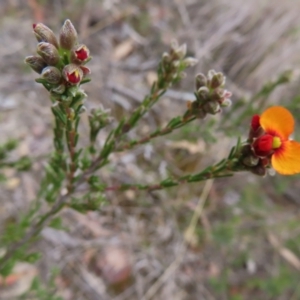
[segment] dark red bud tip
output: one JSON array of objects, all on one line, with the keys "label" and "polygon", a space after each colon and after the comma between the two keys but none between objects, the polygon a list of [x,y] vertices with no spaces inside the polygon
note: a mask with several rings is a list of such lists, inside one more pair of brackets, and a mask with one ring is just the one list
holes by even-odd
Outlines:
[{"label": "dark red bud tip", "polygon": [[80,75],[78,71],[75,71],[71,73],[67,73],[67,77],[69,82],[73,84],[75,84],[79,83],[81,79]]},{"label": "dark red bud tip", "polygon": [[37,24],[35,23],[33,24],[32,25],[32,26],[34,30]]},{"label": "dark red bud tip", "polygon": [[258,115],[254,115],[252,118],[251,123],[251,128],[254,130],[252,131],[257,131],[259,129],[260,125],[260,116]]},{"label": "dark red bud tip", "polygon": [[84,61],[85,60],[88,58],[88,52],[83,48],[79,49],[81,50],[75,51],[76,55],[76,57],[80,60]]}]

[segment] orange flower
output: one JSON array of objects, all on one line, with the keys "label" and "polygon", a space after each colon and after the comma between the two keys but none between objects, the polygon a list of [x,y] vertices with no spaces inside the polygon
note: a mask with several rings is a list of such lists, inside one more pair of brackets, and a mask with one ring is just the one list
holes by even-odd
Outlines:
[{"label": "orange flower", "polygon": [[252,147],[256,155],[263,158],[266,157],[270,158],[272,167],[280,174],[289,175],[300,173],[300,143],[289,139],[289,137],[294,130],[294,119],[291,113],[283,107],[279,106],[274,106],[269,108],[264,112],[262,114],[259,119],[255,116],[255,121],[259,120],[259,124],[263,131],[261,135],[254,140]]}]

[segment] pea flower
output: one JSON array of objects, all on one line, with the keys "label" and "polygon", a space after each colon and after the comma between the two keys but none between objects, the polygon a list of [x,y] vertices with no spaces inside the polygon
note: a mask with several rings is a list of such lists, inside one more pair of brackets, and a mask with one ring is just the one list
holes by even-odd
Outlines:
[{"label": "pea flower", "polygon": [[300,173],[300,143],[289,139],[289,137],[294,130],[295,121],[291,113],[283,107],[279,106],[273,106],[264,111],[260,116],[256,115],[252,117],[251,128],[249,137],[251,137],[252,143],[251,145],[254,155],[258,157],[267,164],[271,164],[274,169],[279,173],[285,175],[290,175]]}]

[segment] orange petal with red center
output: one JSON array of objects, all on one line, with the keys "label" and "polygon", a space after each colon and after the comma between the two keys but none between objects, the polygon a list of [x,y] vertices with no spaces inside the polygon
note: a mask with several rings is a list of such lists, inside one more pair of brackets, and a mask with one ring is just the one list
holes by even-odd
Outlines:
[{"label": "orange petal with red center", "polygon": [[263,112],[260,118],[260,124],[261,126],[267,133],[279,135],[282,139],[287,140],[290,134],[293,132],[294,128],[294,119],[292,115],[288,110],[283,107],[279,106],[274,106],[269,108]]},{"label": "orange petal with red center", "polygon": [[272,156],[271,162],[274,169],[279,173],[285,175],[290,175],[298,173],[300,173],[300,143],[299,143],[295,141],[287,141],[282,145],[282,149],[275,151],[275,152]]}]

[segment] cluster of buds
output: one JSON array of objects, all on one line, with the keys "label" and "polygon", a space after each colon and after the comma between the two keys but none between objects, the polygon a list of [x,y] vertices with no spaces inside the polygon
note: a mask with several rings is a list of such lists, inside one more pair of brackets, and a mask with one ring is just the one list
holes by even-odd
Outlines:
[{"label": "cluster of buds", "polygon": [[78,43],[78,38],[76,30],[70,20],[66,20],[61,29],[58,40],[52,30],[43,24],[39,23],[33,25],[33,30],[38,42],[37,49],[37,55],[34,55],[26,57],[25,62],[36,72],[42,76],[35,81],[43,84],[53,95],[68,95],[68,92],[87,80],[86,76],[90,73],[90,69],[84,65],[91,59],[89,49],[84,45]]},{"label": "cluster of buds", "polygon": [[260,116],[255,114],[252,118],[249,132],[247,142],[243,147],[241,153],[241,161],[243,165],[253,173],[257,175],[264,176],[271,165],[271,158],[274,153],[275,149],[279,148],[281,144],[280,138],[266,133],[264,129],[260,126]]},{"label": "cluster of buds", "polygon": [[162,60],[159,71],[160,75],[165,79],[164,82],[176,83],[187,75],[183,72],[186,68],[194,66],[198,61],[198,60],[192,57],[186,57],[187,49],[186,44],[179,45],[176,40],[172,42],[171,48],[169,52],[164,52],[162,56]]},{"label": "cluster of buds", "polygon": [[200,72],[196,77],[196,90],[195,92],[196,100],[192,102],[188,102],[189,115],[193,115],[199,118],[204,118],[208,114],[214,115],[221,112],[221,107],[228,107],[232,104],[230,98],[232,95],[232,93],[224,89],[225,81],[225,76],[220,72],[215,72],[214,70],[210,70],[206,76]]},{"label": "cluster of buds", "polygon": [[94,143],[98,134],[100,130],[107,126],[112,120],[111,114],[109,109],[104,109],[101,105],[100,108],[96,109],[92,109],[89,115],[90,133],[90,140],[93,144]]}]

